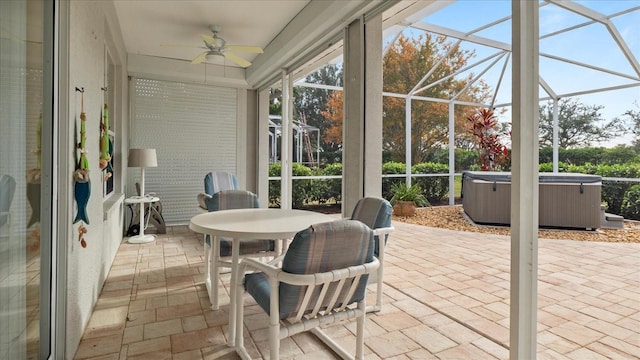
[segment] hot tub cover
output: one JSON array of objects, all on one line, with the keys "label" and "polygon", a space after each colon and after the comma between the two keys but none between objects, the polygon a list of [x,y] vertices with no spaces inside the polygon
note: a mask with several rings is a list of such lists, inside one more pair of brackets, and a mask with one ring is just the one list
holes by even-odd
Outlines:
[{"label": "hot tub cover", "polygon": [[[539,183],[577,183],[581,184],[602,182],[601,176],[595,175],[575,173],[539,173]],[[463,171],[462,176],[471,180],[479,180],[492,182],[511,183],[511,172],[494,172],[472,171]]]}]

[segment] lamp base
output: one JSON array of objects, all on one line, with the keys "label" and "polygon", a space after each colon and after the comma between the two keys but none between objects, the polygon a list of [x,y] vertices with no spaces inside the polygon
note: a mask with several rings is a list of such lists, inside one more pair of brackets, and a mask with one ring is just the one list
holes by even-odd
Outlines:
[{"label": "lamp base", "polygon": [[156,236],[152,234],[146,234],[142,235],[137,235],[130,237],[127,241],[132,244],[137,244],[153,242],[156,238]]}]

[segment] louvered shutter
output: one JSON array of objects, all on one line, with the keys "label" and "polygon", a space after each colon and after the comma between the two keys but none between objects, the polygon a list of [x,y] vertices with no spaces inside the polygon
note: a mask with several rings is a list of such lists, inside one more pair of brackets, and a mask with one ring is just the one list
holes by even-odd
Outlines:
[{"label": "louvered shutter", "polygon": [[[130,148],[156,148],[158,167],[145,169],[145,192],[155,192],[162,202],[164,219],[167,225],[187,224],[190,218],[198,213],[197,194],[204,191],[203,180],[208,171],[223,171],[236,173],[236,151],[237,89],[147,79],[133,78],[131,83]],[[140,181],[140,169],[131,167],[128,171],[128,197],[135,194],[135,182]]]}]

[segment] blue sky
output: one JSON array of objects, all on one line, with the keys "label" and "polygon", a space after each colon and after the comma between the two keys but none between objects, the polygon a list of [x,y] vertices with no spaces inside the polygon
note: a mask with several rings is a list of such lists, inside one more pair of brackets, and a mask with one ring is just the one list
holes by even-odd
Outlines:
[{"label": "blue sky", "polygon": [[[541,40],[540,45],[540,53],[569,58],[575,61],[620,72],[637,78],[637,75],[603,24],[596,23]],[[511,2],[507,0],[460,0],[424,19],[428,23],[439,25],[465,32],[471,31],[491,22],[509,16],[511,12]],[[541,56],[540,65],[540,74],[556,93],[561,94],[632,83],[633,80],[616,76],[547,58]],[[626,89],[578,96],[580,102],[590,105],[603,105],[601,112],[605,121],[620,116],[627,110],[640,111],[640,86]],[[540,8],[540,36],[562,29],[589,21],[588,19],[552,4],[548,4]],[[636,58],[640,61],[640,8],[632,12],[611,19]],[[640,0],[600,0],[575,2],[606,15],[610,15],[631,8],[640,7]],[[507,43],[511,43],[511,21],[506,21],[491,28],[480,31],[476,35]],[[511,90],[510,67],[508,65],[503,84],[498,94],[497,103],[510,103]],[[500,62],[482,77],[492,86],[496,83],[504,62]],[[467,47],[475,49],[478,60],[497,52],[498,50],[469,43]],[[631,142],[631,135],[614,140],[605,146]],[[483,70],[487,63],[478,68],[472,70],[475,74]],[[541,97],[547,97],[546,93],[541,91]],[[504,120],[510,120],[508,114]]]}]

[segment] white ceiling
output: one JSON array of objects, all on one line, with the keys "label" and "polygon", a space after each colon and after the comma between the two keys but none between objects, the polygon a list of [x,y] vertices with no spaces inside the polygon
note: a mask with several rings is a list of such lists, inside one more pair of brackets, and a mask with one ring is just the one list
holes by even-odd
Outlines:
[{"label": "white ceiling", "polygon": [[[215,1],[166,1],[131,0],[127,1],[114,1],[126,48],[128,53],[191,61],[195,57],[202,52],[203,42],[198,34],[212,35],[208,26],[215,24],[221,27],[220,35],[228,44],[257,46],[265,48],[280,32],[307,4],[309,0]],[[257,54],[239,53],[237,54],[251,62]],[[223,64],[223,57],[216,57],[209,62]],[[233,62],[226,60],[225,66],[236,66]],[[193,46],[193,48],[179,46]]]},{"label": "white ceiling", "polygon": [[[237,53],[253,63],[245,72],[245,78],[249,86],[259,86],[271,80],[284,68],[294,68],[304,61],[333,46],[347,25],[364,14],[385,10],[392,14],[412,14],[437,0],[239,0],[235,1],[223,0],[113,0],[126,48],[128,54],[170,59],[189,62],[204,50],[200,34],[211,34],[209,27],[214,24],[221,27],[220,35],[228,44],[258,46],[264,49],[264,54]],[[207,64],[224,65],[228,67],[238,67],[231,60],[220,57],[207,58]],[[393,17],[396,22],[404,21],[408,15]]]}]

